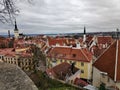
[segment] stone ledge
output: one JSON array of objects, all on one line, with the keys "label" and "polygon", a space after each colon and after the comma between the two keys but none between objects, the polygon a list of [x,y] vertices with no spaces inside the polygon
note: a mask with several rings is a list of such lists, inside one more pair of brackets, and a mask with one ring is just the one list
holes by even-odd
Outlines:
[{"label": "stone ledge", "polygon": [[17,66],[9,64],[3,63],[0,62],[0,90],[39,90],[37,88],[31,79]]}]

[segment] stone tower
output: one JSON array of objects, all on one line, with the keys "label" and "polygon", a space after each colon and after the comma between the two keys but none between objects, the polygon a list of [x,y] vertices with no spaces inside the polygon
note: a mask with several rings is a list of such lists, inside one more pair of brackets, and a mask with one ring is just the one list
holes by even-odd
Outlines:
[{"label": "stone tower", "polygon": [[19,30],[18,30],[16,21],[15,19],[15,23],[14,34],[14,38],[17,39],[19,38]]},{"label": "stone tower", "polygon": [[84,25],[84,31],[83,38],[83,42],[87,41],[86,40],[86,27]]}]

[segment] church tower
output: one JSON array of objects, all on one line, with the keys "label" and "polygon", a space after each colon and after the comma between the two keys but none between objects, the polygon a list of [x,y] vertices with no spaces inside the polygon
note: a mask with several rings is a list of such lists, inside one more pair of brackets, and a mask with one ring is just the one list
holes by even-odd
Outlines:
[{"label": "church tower", "polygon": [[83,42],[87,41],[86,40],[86,27],[84,25],[84,31],[83,38]]},{"label": "church tower", "polygon": [[17,39],[19,38],[19,30],[18,30],[16,21],[15,19],[15,23],[14,34],[14,38]]}]

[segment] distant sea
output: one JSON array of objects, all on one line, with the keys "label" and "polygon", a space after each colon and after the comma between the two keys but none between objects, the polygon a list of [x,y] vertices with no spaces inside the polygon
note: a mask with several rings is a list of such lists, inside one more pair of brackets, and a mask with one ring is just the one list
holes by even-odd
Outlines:
[{"label": "distant sea", "polygon": [[[58,35],[59,34],[25,34],[25,36],[34,36],[41,35],[45,35],[54,37]],[[5,34],[2,35],[0,35],[0,36],[7,37],[9,36]],[[13,33],[11,36],[12,37],[14,37]]]}]

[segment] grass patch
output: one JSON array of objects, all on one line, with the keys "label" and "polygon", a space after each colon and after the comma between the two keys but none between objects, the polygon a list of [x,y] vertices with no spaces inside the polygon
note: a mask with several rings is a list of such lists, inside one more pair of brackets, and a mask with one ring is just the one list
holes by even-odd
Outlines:
[{"label": "grass patch", "polygon": [[50,78],[45,75],[47,74],[40,72],[42,71],[38,71],[33,73],[30,75],[30,77],[34,82],[39,89],[40,90],[81,90],[77,88],[67,84],[64,84],[56,80]]}]

